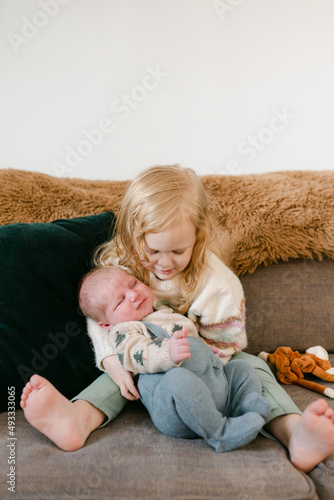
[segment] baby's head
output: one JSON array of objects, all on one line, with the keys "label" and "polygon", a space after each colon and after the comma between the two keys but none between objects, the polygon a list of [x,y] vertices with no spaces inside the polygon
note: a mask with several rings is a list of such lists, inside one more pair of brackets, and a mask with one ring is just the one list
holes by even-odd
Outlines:
[{"label": "baby's head", "polygon": [[119,323],[127,321],[135,321],[143,319],[146,315],[153,312],[153,294],[147,286],[124,270],[120,268],[108,266],[94,269],[84,276],[79,287],[79,303],[83,313],[94,320],[102,327],[109,329]]}]

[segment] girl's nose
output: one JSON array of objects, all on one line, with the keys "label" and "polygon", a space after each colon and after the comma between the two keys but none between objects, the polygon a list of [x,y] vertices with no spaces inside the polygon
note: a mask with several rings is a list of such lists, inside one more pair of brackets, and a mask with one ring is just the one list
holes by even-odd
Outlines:
[{"label": "girl's nose", "polygon": [[171,260],[168,254],[161,254],[159,257],[158,264],[163,268],[168,268],[170,264]]}]

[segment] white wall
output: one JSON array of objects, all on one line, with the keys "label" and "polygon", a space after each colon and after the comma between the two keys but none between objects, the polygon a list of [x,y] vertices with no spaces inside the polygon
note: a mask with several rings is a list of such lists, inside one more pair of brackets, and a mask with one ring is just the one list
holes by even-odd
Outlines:
[{"label": "white wall", "polygon": [[326,0],[0,0],[1,66],[0,89],[0,168],[28,169],[55,175],[96,179],[129,179],[142,169],[153,164],[176,163],[192,167],[200,174],[212,173],[243,174],[292,169],[334,169],[334,147],[334,28],[334,1]]}]

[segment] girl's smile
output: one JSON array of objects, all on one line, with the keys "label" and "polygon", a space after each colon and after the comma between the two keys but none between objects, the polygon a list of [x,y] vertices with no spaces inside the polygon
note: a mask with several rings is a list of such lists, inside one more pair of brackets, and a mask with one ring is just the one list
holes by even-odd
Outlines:
[{"label": "girl's smile", "polygon": [[174,224],[170,226],[164,231],[156,233],[145,233],[145,252],[149,261],[142,261],[142,265],[148,270],[154,273],[159,279],[164,280],[172,279],[186,268],[191,258],[192,253],[196,238],[195,229],[192,223],[185,221],[179,224]]}]

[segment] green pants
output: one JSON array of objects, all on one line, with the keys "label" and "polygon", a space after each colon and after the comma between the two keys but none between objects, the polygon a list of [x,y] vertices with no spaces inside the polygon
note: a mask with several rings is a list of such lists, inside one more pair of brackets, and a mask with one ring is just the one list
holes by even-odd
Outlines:
[{"label": "green pants", "polygon": [[106,419],[101,427],[106,425],[118,415],[124,407],[128,401],[127,399],[122,396],[119,388],[106,372],[104,373],[80,393],[72,399],[72,401],[79,400],[83,400],[87,401],[106,414]]},{"label": "green pants", "polygon": [[[267,423],[278,416],[294,413],[301,414],[299,409],[286,392],[278,383],[267,363],[258,357],[244,352],[240,352],[231,359],[241,359],[246,361],[254,367],[261,381],[262,387],[262,393],[269,404],[271,411]],[[87,401],[105,413],[106,419],[102,426],[106,425],[118,415],[124,407],[128,400],[121,395],[119,388],[108,375],[104,373],[72,400],[82,399]],[[274,439],[272,435],[264,430],[260,432],[265,436]]]},{"label": "green pants", "polygon": [[[299,409],[284,389],[279,384],[267,363],[257,356],[251,355],[241,351],[231,359],[241,359],[246,361],[254,367],[261,381],[262,387],[262,394],[270,405],[270,410],[271,410],[269,418],[267,419],[267,423],[279,416],[296,413],[301,415],[301,411]],[[262,428],[261,434],[272,439],[276,439],[270,433],[263,429]]]}]

